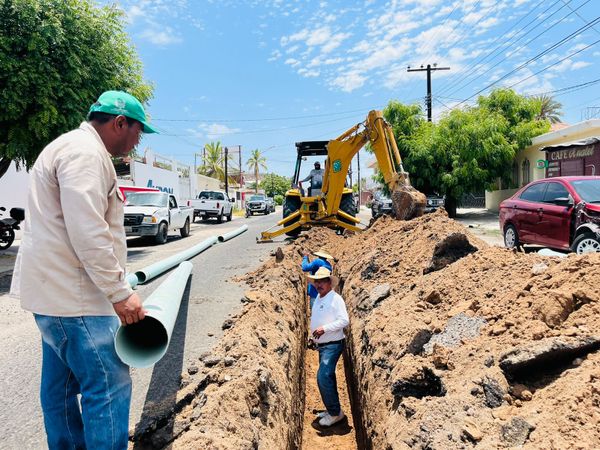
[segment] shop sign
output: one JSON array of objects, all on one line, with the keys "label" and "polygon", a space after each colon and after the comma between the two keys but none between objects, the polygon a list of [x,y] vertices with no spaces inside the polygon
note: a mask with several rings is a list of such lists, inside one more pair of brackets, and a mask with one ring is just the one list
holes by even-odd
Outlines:
[{"label": "shop sign", "polygon": [[549,152],[548,160],[553,161],[558,161],[562,160],[571,159],[583,158],[593,156],[594,152],[594,146],[588,146],[581,148],[576,148],[554,151]]}]

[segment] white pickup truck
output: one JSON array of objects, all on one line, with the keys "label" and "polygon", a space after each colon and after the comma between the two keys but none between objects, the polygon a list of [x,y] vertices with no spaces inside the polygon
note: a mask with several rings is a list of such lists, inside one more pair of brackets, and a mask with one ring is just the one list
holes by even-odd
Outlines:
[{"label": "white pickup truck", "polygon": [[169,230],[179,230],[182,238],[189,236],[190,232],[190,225],[193,220],[193,208],[178,206],[175,196],[167,193],[158,192],[132,192],[127,195],[124,211],[125,215],[124,221],[126,236],[153,236],[157,244],[164,244],[167,240]]},{"label": "white pickup truck", "polygon": [[193,218],[199,217],[202,219],[206,219],[212,217],[216,217],[217,223],[221,223],[224,217],[226,217],[228,222],[232,220],[233,208],[235,201],[233,198],[229,199],[224,191],[216,190],[206,190],[199,193],[196,199],[188,200],[188,206],[193,207],[194,211]]}]

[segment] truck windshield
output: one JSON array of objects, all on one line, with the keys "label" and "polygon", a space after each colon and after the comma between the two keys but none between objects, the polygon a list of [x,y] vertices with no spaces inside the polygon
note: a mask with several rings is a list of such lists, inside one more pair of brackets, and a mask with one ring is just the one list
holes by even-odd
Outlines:
[{"label": "truck windshield", "polygon": [[576,191],[583,200],[588,203],[600,203],[600,179],[591,179],[589,180],[579,180],[571,181],[571,184]]},{"label": "truck windshield", "polygon": [[265,201],[265,197],[261,195],[252,195],[249,200],[252,201]]},{"label": "truck windshield", "polygon": [[127,197],[126,201],[126,205],[131,206],[146,206],[163,207],[167,207],[168,203],[168,196],[164,194],[160,193],[156,193],[130,193]]},{"label": "truck windshield", "polygon": [[211,191],[203,191],[198,195],[198,199],[213,200],[224,200],[224,196],[223,193]]}]

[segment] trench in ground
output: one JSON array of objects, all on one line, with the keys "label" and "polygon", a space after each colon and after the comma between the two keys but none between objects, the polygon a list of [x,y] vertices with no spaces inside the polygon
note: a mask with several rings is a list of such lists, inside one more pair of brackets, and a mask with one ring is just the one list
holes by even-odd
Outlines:
[{"label": "trench in ground", "polygon": [[[299,431],[302,435],[301,444],[302,449],[326,448],[332,450],[360,450],[369,448],[364,439],[365,434],[361,421],[359,398],[355,389],[356,383],[353,368],[352,354],[350,350],[351,338],[346,330],[346,349],[336,368],[336,375],[340,402],[346,418],[331,427],[321,427],[318,423],[317,413],[325,410],[317,385],[317,372],[319,364],[318,351],[304,348],[304,372],[302,378],[304,401],[299,403],[304,404],[304,417]],[[305,302],[308,321],[305,330],[309,330],[310,314],[310,308],[305,297]],[[303,342],[307,339],[303,335]]]}]

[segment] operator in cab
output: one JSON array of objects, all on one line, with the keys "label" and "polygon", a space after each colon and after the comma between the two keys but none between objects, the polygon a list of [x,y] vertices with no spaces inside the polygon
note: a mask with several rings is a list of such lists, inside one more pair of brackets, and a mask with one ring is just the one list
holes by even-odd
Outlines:
[{"label": "operator in cab", "polygon": [[304,179],[299,181],[300,188],[302,186],[302,182],[309,181],[309,179],[311,184],[308,190],[308,197],[312,196],[313,190],[321,190],[323,182],[324,171],[321,167],[318,161],[314,163],[314,169],[310,171],[309,175]]}]

